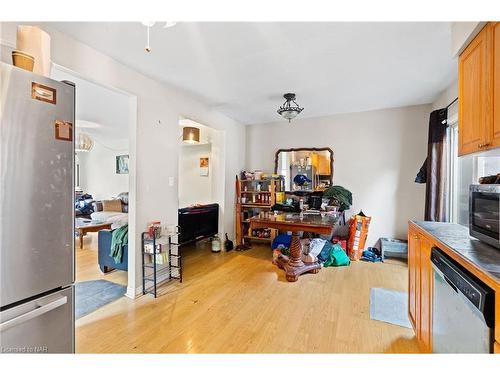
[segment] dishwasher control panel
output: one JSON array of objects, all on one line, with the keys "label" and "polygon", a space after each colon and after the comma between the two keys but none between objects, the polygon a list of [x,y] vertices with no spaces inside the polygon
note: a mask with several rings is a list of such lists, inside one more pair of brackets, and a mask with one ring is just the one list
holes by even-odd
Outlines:
[{"label": "dishwasher control panel", "polygon": [[459,291],[475,306],[479,309],[482,309],[484,305],[484,301],[483,297],[485,290],[471,279],[470,276],[460,269],[459,266],[450,259],[436,247],[432,249],[431,256],[431,261],[443,274],[445,279],[455,291]]}]

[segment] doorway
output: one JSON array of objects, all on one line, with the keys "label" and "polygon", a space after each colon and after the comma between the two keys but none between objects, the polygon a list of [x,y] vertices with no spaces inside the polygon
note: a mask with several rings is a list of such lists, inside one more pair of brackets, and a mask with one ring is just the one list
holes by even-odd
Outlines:
[{"label": "doorway", "polygon": [[[123,297],[127,290],[129,265],[128,248],[129,194],[131,185],[129,176],[135,172],[130,161],[130,131],[135,123],[132,107],[134,103],[130,95],[86,79],[71,71],[53,64],[50,77],[60,81],[65,80],[73,82],[76,88],[74,136],[75,142],[75,274],[76,281],[75,294],[75,314],[77,320],[90,314],[106,304]],[[123,244],[112,249],[112,244],[116,233],[120,233]]]},{"label": "doorway", "polygon": [[224,232],[224,219],[225,207],[224,203],[225,187],[225,132],[221,131],[182,116],[179,120],[179,132],[178,197],[178,208],[185,214],[192,208],[202,206],[212,211],[214,205],[218,205],[218,220],[211,214],[207,214],[206,220],[197,221],[197,233],[190,237],[182,233],[194,233],[193,228],[189,227],[189,220],[181,222],[181,234],[184,241],[189,242],[191,246],[208,247],[207,242],[199,241],[199,239],[207,240],[215,234],[221,239]]}]

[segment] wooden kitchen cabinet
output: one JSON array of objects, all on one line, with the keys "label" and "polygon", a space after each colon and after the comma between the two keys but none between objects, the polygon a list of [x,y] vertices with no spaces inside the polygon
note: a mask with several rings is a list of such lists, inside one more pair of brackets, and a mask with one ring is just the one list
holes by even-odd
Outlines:
[{"label": "wooden kitchen cabinet", "polygon": [[410,230],[408,236],[408,244],[409,242],[408,251],[408,266],[409,274],[408,283],[409,281],[408,292],[409,299],[408,303],[409,313],[409,318],[418,338],[419,331],[417,328],[419,323],[417,319],[419,314],[417,314],[418,307],[417,306],[417,296],[419,293],[419,283],[417,280],[417,274],[418,268],[417,263],[419,262],[418,258],[417,258],[420,252],[420,243],[418,235],[416,232]]},{"label": "wooden kitchen cabinet", "polygon": [[432,270],[430,258],[432,245],[431,241],[420,233],[410,228],[408,236],[409,245],[408,250],[409,288],[408,289],[409,301],[408,305],[409,311],[409,318],[414,329],[418,341],[423,351],[428,352],[432,352]]},{"label": "wooden kitchen cabinet", "polygon": [[[434,278],[431,259],[431,253],[434,246],[438,248],[454,261],[480,280],[495,292],[495,307],[494,342],[493,349],[494,353],[500,353],[500,281],[487,273],[482,267],[461,255],[460,250],[455,249],[446,244],[439,238],[422,228],[418,222],[409,222],[408,232],[408,314],[421,350],[425,352],[432,352],[433,348],[432,338],[433,318],[433,300]],[[435,223],[443,225],[457,226],[457,224],[447,223]],[[468,238],[468,230],[465,238]]]},{"label": "wooden kitchen cabinet", "polygon": [[420,333],[419,340],[424,351],[427,352],[432,352],[432,300],[433,276],[431,260],[431,252],[432,244],[430,240],[420,235],[420,275],[419,273],[420,287],[419,301],[420,309],[420,317],[419,321],[420,325]]},{"label": "wooden kitchen cabinet", "polygon": [[489,22],[465,49],[459,57],[459,156],[500,147],[500,22]]},{"label": "wooden kitchen cabinet", "polygon": [[490,26],[492,30],[491,33],[493,41],[492,40],[493,50],[493,119],[492,130],[490,134],[491,142],[491,147],[500,147],[500,22],[492,22]]},{"label": "wooden kitchen cabinet", "polygon": [[459,155],[464,155],[483,150],[491,145],[490,134],[492,127],[492,84],[493,80],[491,60],[493,55],[492,32],[492,24],[487,24],[460,55],[459,62],[459,121],[458,125],[459,137]]}]

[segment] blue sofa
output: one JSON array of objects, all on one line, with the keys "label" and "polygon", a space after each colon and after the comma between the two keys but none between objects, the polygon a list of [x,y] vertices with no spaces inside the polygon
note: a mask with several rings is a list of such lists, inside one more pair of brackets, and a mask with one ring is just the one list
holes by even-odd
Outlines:
[{"label": "blue sofa", "polygon": [[114,259],[110,256],[112,235],[113,230],[100,230],[98,233],[98,263],[101,271],[105,273],[109,272],[115,269],[126,271],[128,270],[128,245],[124,245],[123,252],[122,262],[117,264]]}]

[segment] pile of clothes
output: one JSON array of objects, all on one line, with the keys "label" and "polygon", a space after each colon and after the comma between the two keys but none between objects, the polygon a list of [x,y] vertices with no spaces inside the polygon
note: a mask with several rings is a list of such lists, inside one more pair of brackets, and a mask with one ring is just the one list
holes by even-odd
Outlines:
[{"label": "pile of clothes", "polygon": [[[327,240],[319,238],[302,240],[303,252],[303,262],[318,262],[325,267],[336,266],[348,266],[350,263],[350,259],[345,250],[347,241],[334,238],[331,242]],[[275,238],[272,244],[273,252],[273,258],[275,259],[281,255],[290,256],[291,235],[281,234]],[[363,251],[360,260],[374,263],[383,262],[382,252],[376,247],[369,247]]]},{"label": "pile of clothes", "polygon": [[383,262],[382,254],[380,250],[378,248],[372,247],[368,247],[367,249],[362,252],[361,260],[375,263],[378,262]]},{"label": "pile of clothes", "polygon": [[[347,266],[350,264],[350,260],[340,243],[335,243],[319,238],[314,238],[316,239],[302,241],[303,249],[303,258],[304,262],[313,262],[317,261],[325,267],[336,266]],[[275,259],[281,255],[289,256],[290,254],[289,250],[291,242],[291,236],[282,234],[276,237],[273,242],[272,246],[273,250],[273,256]]]},{"label": "pile of clothes", "polygon": [[315,238],[310,241],[308,247],[306,257],[313,260],[315,259],[321,264],[325,267],[334,266],[347,266],[350,264],[350,260],[340,243],[333,244],[332,242],[319,238]]},{"label": "pile of clothes", "polygon": [[125,245],[128,245],[128,224],[114,230],[112,234],[111,247],[109,256],[113,258],[116,264],[122,263],[123,255],[123,249]]}]

